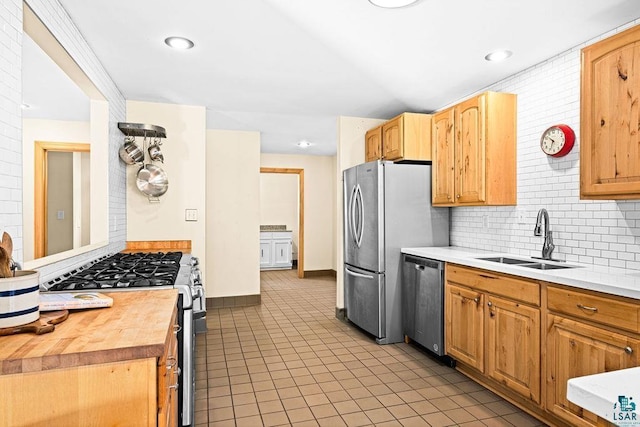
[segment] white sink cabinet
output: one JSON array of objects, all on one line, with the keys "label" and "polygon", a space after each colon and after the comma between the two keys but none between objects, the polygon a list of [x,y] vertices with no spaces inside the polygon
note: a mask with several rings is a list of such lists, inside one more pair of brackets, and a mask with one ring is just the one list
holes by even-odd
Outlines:
[{"label": "white sink cabinet", "polygon": [[262,231],[260,234],[260,270],[285,269],[292,269],[292,231],[272,231],[266,232]]}]

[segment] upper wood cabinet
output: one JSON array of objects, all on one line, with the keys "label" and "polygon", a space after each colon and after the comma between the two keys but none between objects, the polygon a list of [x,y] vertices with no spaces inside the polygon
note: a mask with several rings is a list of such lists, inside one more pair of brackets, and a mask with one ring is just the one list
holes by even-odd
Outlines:
[{"label": "upper wood cabinet", "polygon": [[365,160],[369,161],[380,159],[392,161],[410,160],[417,161],[426,161],[431,160],[431,115],[418,113],[404,113],[393,118],[379,126],[368,131],[365,137]]},{"label": "upper wood cabinet", "polygon": [[382,158],[382,125],[381,125],[367,131],[365,138],[365,162],[368,162]]},{"label": "upper wood cabinet", "polygon": [[580,187],[580,199],[640,199],[640,115],[638,107],[640,102],[640,34],[640,25],[582,49],[581,110]]},{"label": "upper wood cabinet", "polygon": [[506,93],[486,92],[436,114],[433,119],[433,144],[432,201],[434,205],[448,206],[501,205],[516,205],[516,95]]}]

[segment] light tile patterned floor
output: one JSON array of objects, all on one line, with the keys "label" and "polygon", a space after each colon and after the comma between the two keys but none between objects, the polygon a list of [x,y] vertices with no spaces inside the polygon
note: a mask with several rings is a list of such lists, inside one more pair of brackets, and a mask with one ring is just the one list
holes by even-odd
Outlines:
[{"label": "light tile patterned floor", "polygon": [[330,278],[297,279],[295,270],[261,272],[261,306],[209,310],[207,314],[208,332],[197,336],[196,426],[371,426],[537,426],[542,424],[496,395],[429,357],[420,349],[403,343],[382,346],[356,328],[335,319],[336,282]]}]

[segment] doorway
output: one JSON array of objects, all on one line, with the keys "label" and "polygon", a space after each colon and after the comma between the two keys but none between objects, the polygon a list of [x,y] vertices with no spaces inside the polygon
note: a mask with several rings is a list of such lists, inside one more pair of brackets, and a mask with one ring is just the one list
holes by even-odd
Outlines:
[{"label": "doorway", "polygon": [[297,272],[298,278],[304,278],[304,169],[290,168],[272,168],[264,167],[260,169],[260,173],[279,174],[298,174],[298,249]]}]

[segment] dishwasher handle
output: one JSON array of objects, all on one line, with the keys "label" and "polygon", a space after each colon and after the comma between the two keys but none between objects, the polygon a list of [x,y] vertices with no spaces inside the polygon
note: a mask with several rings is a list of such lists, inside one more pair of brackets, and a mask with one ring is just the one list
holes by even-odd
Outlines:
[{"label": "dishwasher handle", "polygon": [[444,270],[444,262],[435,260],[418,257],[407,255],[405,255],[405,262],[411,263],[415,265],[416,270],[424,270],[424,268],[428,268],[437,269],[441,271]]}]

